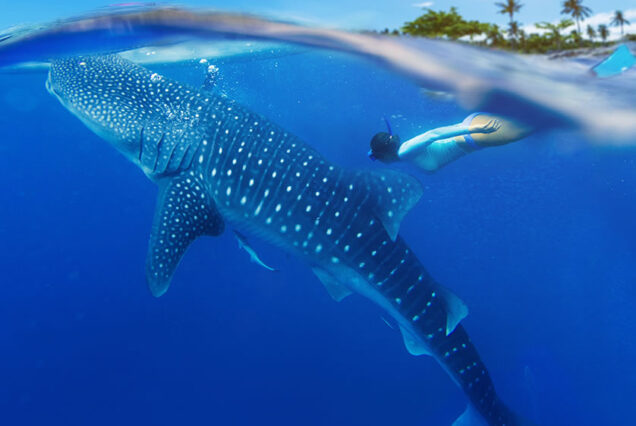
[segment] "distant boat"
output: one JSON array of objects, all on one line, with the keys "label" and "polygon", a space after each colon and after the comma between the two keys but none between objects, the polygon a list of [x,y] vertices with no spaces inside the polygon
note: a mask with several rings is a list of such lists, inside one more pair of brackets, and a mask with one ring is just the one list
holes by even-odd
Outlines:
[{"label": "distant boat", "polygon": [[614,52],[598,64],[592,68],[592,72],[598,77],[607,77],[622,74],[636,64],[636,58],[625,44],[621,44]]}]

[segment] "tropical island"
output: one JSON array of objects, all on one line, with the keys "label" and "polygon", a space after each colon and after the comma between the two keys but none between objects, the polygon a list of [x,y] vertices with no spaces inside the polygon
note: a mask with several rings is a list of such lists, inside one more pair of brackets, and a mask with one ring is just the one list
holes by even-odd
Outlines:
[{"label": "tropical island", "polygon": [[523,29],[520,22],[516,19],[524,5],[519,0],[506,0],[508,1],[493,3],[498,8],[496,12],[509,16],[507,28],[503,29],[495,24],[466,19],[460,15],[456,7],[452,7],[447,11],[424,8],[426,12],[412,21],[407,22],[398,30],[384,29],[381,34],[404,35],[446,39],[525,53],[547,53],[568,50],[607,47],[615,42],[607,43],[611,27],[620,27],[621,38],[626,41],[636,41],[636,34],[625,34],[625,28],[631,24],[620,10],[615,11],[613,17],[609,22],[594,27],[588,24],[584,30],[580,24],[592,14],[592,10],[583,4],[583,0],[566,0],[561,3],[561,14],[567,16],[558,22],[539,22],[534,25],[539,31],[535,32],[528,32]]}]

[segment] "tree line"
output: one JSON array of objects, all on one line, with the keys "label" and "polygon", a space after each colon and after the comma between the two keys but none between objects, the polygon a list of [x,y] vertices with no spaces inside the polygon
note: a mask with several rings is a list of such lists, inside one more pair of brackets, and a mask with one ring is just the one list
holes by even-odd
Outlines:
[{"label": "tree line", "polygon": [[[516,17],[524,5],[516,0],[495,3],[499,13],[509,16],[507,28],[503,29],[495,24],[464,19],[458,12],[457,8],[451,7],[449,11],[436,11],[429,8],[426,12],[412,21],[406,22],[400,31],[384,29],[383,33],[398,34],[436,38],[460,39],[484,45],[521,51],[528,53],[543,53],[547,51],[601,46],[607,43],[610,26],[619,27],[624,38],[624,27],[630,25],[622,11],[615,11],[613,18],[610,22],[593,27],[587,24],[584,35],[581,23],[592,14],[592,10],[583,4],[583,0],[566,0],[562,2],[561,14],[568,16],[557,23],[539,22],[534,26],[545,31],[539,33],[528,33],[521,28],[521,23],[517,21]],[[628,40],[636,40],[636,35],[627,35]],[[564,31],[572,26],[576,27],[565,35]],[[473,41],[477,36],[480,41]]]}]

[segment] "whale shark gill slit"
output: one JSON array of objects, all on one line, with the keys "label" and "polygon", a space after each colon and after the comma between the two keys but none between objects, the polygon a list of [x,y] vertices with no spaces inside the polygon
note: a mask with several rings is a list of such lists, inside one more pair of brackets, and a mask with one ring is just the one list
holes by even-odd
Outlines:
[{"label": "whale shark gill slit", "polygon": [[162,144],[165,136],[165,132],[164,134],[163,132],[157,144],[157,154],[155,157],[155,161],[153,167],[153,173],[157,173],[157,167],[159,162],[161,151]]},{"label": "whale shark gill slit", "polygon": [[139,144],[139,150],[138,159],[140,166],[142,163],[143,152],[144,138],[144,132],[145,126],[142,126],[140,129]]}]

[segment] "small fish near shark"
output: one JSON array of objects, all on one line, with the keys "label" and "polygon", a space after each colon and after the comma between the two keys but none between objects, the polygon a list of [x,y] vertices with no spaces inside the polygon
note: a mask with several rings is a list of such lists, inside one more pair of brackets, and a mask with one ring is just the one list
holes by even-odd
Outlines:
[{"label": "small fish near shark", "polygon": [[255,263],[264,268],[270,271],[277,272],[278,270],[271,267],[267,265],[263,262],[255,251],[251,246],[246,236],[245,236],[238,231],[232,230],[239,244],[239,248],[244,249],[250,256],[250,260]]},{"label": "small fish near shark", "polygon": [[[153,295],[158,297],[166,293],[178,263],[192,241],[203,235],[215,236],[222,233],[226,222],[278,246],[308,264],[335,300],[339,300],[354,292],[365,296],[383,308],[401,330],[406,347],[412,355],[432,355],[462,389],[470,401],[468,410],[455,422],[462,425],[474,420],[500,426],[524,423],[498,397],[488,371],[460,321],[467,315],[467,308],[459,298],[432,278],[398,233],[400,221],[421,196],[423,188],[415,178],[393,171],[369,172],[347,170],[330,163],[310,146],[262,116],[256,114],[229,98],[183,85],[114,55],[58,59],[52,61],[46,85],[48,89],[68,110],[140,168],[160,189],[152,228],[146,264],[148,285]],[[238,232],[238,240],[254,260],[269,270]]]}]

